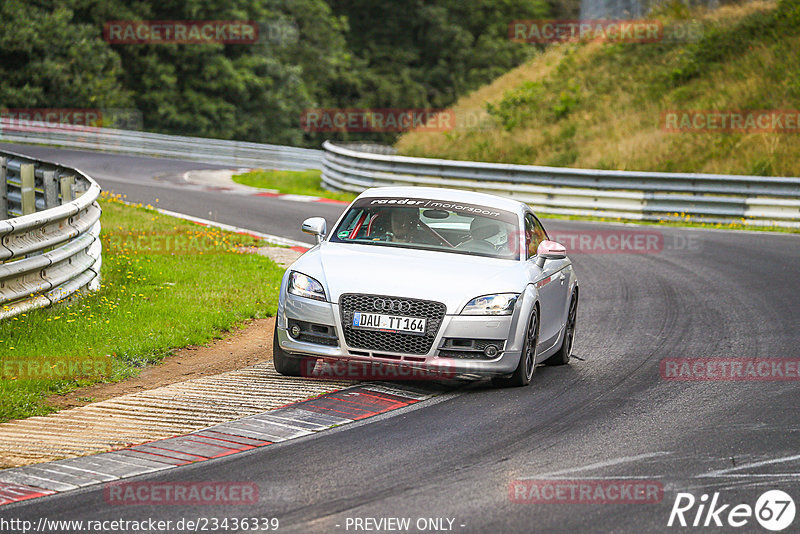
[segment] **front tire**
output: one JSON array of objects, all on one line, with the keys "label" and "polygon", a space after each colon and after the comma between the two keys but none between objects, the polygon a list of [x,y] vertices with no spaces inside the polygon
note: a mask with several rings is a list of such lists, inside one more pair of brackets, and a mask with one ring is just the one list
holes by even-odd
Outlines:
[{"label": "front tire", "polygon": [[535,360],[539,328],[538,309],[535,305],[529,319],[527,328],[525,334],[525,341],[518,365],[510,377],[496,377],[492,378],[492,385],[499,387],[520,387],[529,385],[535,372],[536,364]]},{"label": "front tire", "polygon": [[278,328],[276,323],[273,339],[273,360],[274,366],[277,372],[285,376],[289,376],[296,377],[301,376],[301,370],[302,358],[294,358],[290,356],[280,347],[277,332]]},{"label": "front tire", "polygon": [[569,363],[574,343],[578,298],[577,289],[571,297],[565,330],[564,337],[561,348],[544,362],[545,365],[551,366],[564,365]]}]

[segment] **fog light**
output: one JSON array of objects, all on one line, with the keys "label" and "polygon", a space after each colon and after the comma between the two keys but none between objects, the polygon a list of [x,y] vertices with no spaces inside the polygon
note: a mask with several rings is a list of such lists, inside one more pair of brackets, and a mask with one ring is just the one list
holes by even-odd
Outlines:
[{"label": "fog light", "polygon": [[498,347],[494,345],[487,345],[484,350],[484,355],[487,357],[491,358],[495,357],[498,353]]},{"label": "fog light", "polygon": [[290,333],[293,338],[298,338],[299,334],[300,336],[301,331],[300,327],[295,324],[290,327]]}]

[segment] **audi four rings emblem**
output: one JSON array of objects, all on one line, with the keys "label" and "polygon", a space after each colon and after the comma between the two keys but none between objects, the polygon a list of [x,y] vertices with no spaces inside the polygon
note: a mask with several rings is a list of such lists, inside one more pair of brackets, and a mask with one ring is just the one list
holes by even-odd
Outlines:
[{"label": "audi four rings emblem", "polygon": [[382,299],[378,298],[373,301],[373,305],[374,309],[381,311],[404,312],[411,312],[411,303],[407,301]]}]

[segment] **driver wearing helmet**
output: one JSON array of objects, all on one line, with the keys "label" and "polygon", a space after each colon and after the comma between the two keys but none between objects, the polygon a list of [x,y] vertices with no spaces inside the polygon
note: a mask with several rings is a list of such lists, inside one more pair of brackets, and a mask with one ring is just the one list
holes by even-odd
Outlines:
[{"label": "driver wearing helmet", "polygon": [[422,223],[419,216],[419,209],[407,207],[391,208],[390,211],[391,228],[389,229],[391,234],[391,241],[395,242],[425,244],[430,244],[434,245],[439,244],[437,240],[421,227]]}]

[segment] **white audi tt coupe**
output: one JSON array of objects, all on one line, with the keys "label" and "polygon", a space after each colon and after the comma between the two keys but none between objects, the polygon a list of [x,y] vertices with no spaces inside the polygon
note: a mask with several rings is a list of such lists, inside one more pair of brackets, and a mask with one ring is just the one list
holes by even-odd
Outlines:
[{"label": "white audi tt coupe", "polygon": [[496,386],[523,386],[529,384],[538,363],[561,365],[569,362],[573,344],[579,293],[577,277],[562,245],[549,240],[544,227],[525,203],[481,193],[422,187],[371,188],[355,198],[328,234],[325,218],[306,219],[301,230],[316,236],[317,244],[288,268],[281,284],[273,349],[274,366],[283,375],[300,376],[304,362],[344,360],[429,371],[438,370],[447,376],[491,377]]}]

